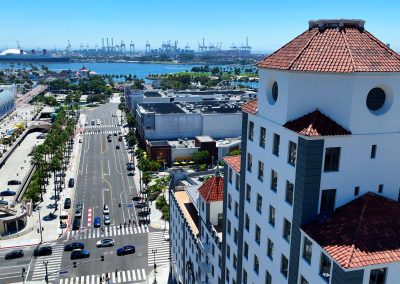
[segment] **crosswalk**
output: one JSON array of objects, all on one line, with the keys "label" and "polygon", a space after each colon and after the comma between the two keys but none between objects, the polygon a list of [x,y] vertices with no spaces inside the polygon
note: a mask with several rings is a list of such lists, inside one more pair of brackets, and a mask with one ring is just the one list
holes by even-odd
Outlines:
[{"label": "crosswalk", "polygon": [[168,229],[167,231],[163,231],[153,232],[148,234],[148,266],[153,266],[154,264],[154,256],[153,251],[156,250],[155,256],[155,260],[157,265],[168,264],[169,262],[169,241],[166,241],[164,237],[166,235],[168,235]]},{"label": "crosswalk", "polygon": [[87,130],[82,134],[85,135],[92,135],[107,134],[111,134],[118,133],[118,130],[93,130],[89,132],[89,130]]},{"label": "crosswalk", "polygon": [[85,126],[85,129],[89,129],[102,128],[118,127],[120,126],[114,125],[92,125],[90,126]]},{"label": "crosswalk", "polygon": [[[112,283],[135,283],[140,282],[138,283],[146,282],[146,278],[147,278],[146,274],[145,269],[134,269],[132,270],[118,271],[116,276],[115,271],[107,273],[90,275],[73,277],[67,278],[62,278],[59,280],[59,284],[89,284]],[[100,279],[106,279],[109,278],[109,282],[105,281],[100,281]]]},{"label": "crosswalk", "polygon": [[35,265],[33,270],[32,279],[34,281],[39,281],[45,279],[46,271],[46,261],[47,263],[47,267],[48,279],[51,280],[57,279],[59,276],[59,272],[62,260],[63,249],[63,245],[57,245],[52,248],[52,255],[40,257],[36,257]]},{"label": "crosswalk", "polygon": [[103,227],[104,231],[101,230],[101,228],[81,228],[80,230],[72,231],[67,232],[67,239],[81,240],[98,238],[107,237],[113,237],[118,236],[138,234],[142,234],[149,233],[149,228],[146,226],[139,226],[135,227],[135,226],[124,227],[123,225],[121,229],[118,227],[120,226],[112,225],[111,226]]}]

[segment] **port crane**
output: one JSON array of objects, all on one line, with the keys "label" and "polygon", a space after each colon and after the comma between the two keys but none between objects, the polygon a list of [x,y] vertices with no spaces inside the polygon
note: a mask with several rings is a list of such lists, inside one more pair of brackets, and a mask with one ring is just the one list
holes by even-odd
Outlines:
[{"label": "port crane", "polygon": [[71,45],[69,39],[68,42],[66,49],[66,51],[68,54],[71,50]]},{"label": "port crane", "polygon": [[129,47],[130,49],[129,48],[130,52],[130,53],[134,53],[135,51],[135,46],[132,40]]}]

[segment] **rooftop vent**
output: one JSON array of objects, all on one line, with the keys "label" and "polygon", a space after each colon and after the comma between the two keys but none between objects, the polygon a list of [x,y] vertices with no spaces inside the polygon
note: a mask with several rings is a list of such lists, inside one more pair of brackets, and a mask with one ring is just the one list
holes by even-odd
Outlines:
[{"label": "rooftop vent", "polygon": [[328,28],[337,28],[354,27],[363,30],[364,28],[365,21],[360,19],[321,19],[319,20],[310,20],[309,23],[309,29],[315,28],[317,27],[320,31],[325,29]]}]

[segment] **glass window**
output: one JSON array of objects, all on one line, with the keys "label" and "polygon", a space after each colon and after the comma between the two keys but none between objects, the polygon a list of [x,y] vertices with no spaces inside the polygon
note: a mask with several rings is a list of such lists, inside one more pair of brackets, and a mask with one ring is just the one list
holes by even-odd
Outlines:
[{"label": "glass window", "polygon": [[254,270],[256,273],[257,275],[259,272],[259,260],[257,256],[258,255],[254,255],[254,262],[253,266]]},{"label": "glass window", "polygon": [[248,138],[250,141],[253,141],[254,133],[254,124],[251,120],[249,123],[249,127]]},{"label": "glass window", "polygon": [[259,142],[260,147],[265,148],[266,134],[266,129],[263,127],[261,127],[260,130],[260,144]]},{"label": "glass window", "polygon": [[258,245],[260,245],[261,235],[261,230],[259,226],[257,225],[255,225],[255,240]]},{"label": "glass window", "polygon": [[360,187],[358,186],[356,186],[354,190],[354,196],[358,196],[359,195]]},{"label": "glass window", "polygon": [[223,213],[219,213],[218,216],[218,226],[222,226],[223,218]]},{"label": "glass window", "polygon": [[258,179],[262,181],[263,181],[264,169],[264,163],[260,161],[258,163]]},{"label": "glass window", "polygon": [[277,191],[278,177],[278,175],[276,171],[272,170],[271,171],[271,188],[273,191]]},{"label": "glass window", "polygon": [[237,244],[238,242],[238,232],[236,228],[234,230],[234,243]]},{"label": "glass window", "polygon": [[286,202],[288,202],[291,206],[293,203],[293,199],[294,187],[293,183],[292,183],[288,181],[286,181],[286,191],[285,198]]},{"label": "glass window", "polygon": [[309,263],[311,263],[312,253],[312,243],[308,238],[304,237],[303,252],[303,258]]},{"label": "glass window", "polygon": [[235,185],[235,187],[238,191],[239,189],[240,181],[240,177],[239,174],[236,174],[236,178],[235,181],[236,179]]},{"label": "glass window", "polygon": [[271,274],[267,271],[266,270],[265,284],[272,284],[272,278]]},{"label": "glass window", "polygon": [[288,273],[288,261],[287,257],[282,254],[281,259],[281,272],[287,279]]},{"label": "glass window", "polygon": [[230,247],[227,243],[226,250],[227,248],[226,252],[227,258],[230,259]]},{"label": "glass window", "polygon": [[279,156],[280,139],[280,135],[274,133],[273,138],[273,154],[277,156]]},{"label": "glass window", "polygon": [[229,183],[233,184],[232,183],[232,171],[233,173],[232,168],[229,168],[228,177]]},{"label": "glass window", "polygon": [[252,154],[248,153],[247,156],[247,169],[250,173],[252,170]]},{"label": "glass window", "polygon": [[309,284],[309,283],[302,275],[300,279],[300,284]]},{"label": "glass window", "polygon": [[237,268],[237,257],[234,253],[233,255],[233,266],[236,271]]},{"label": "glass window", "polygon": [[320,274],[322,278],[329,282],[330,277],[331,263],[330,259],[324,254],[322,252],[321,256],[320,269]]},{"label": "glass window", "polygon": [[284,217],[283,226],[283,237],[286,241],[290,242],[291,228],[291,223],[285,218]]},{"label": "glass window", "polygon": [[270,205],[269,210],[269,223],[274,226],[275,226],[275,209],[274,207]]},{"label": "glass window", "polygon": [[231,209],[231,207],[232,199],[230,194],[228,194],[228,208]]},{"label": "glass window", "polygon": [[231,232],[231,223],[228,219],[227,226],[227,232],[230,236]]},{"label": "glass window", "polygon": [[235,217],[238,217],[239,213],[238,214],[239,210],[238,204],[236,201],[235,203]]},{"label": "glass window", "polygon": [[251,200],[251,187],[248,183],[246,186],[246,199],[250,204]]},{"label": "glass window", "polygon": [[320,212],[321,214],[332,213],[334,210],[335,201],[336,189],[330,189],[328,190],[322,190],[320,208]]},{"label": "glass window", "polygon": [[331,148],[326,148],[325,154],[324,171],[327,172],[334,171],[338,171],[339,167],[340,153],[341,148],[339,147],[333,147]]},{"label": "glass window", "polygon": [[250,224],[250,220],[248,215],[246,212],[245,219],[245,228],[248,232],[249,230]]},{"label": "glass window", "polygon": [[230,278],[230,273],[228,268],[226,268],[226,280],[229,284]]},{"label": "glass window", "polygon": [[371,156],[370,154],[371,159],[374,159],[376,156],[377,145],[372,145],[371,148]]},{"label": "glass window", "polygon": [[248,245],[245,241],[244,243],[243,254],[246,259],[248,259]]},{"label": "glass window", "polygon": [[262,209],[262,198],[258,193],[257,196],[257,200],[256,209],[261,215]]},{"label": "glass window", "polygon": [[378,268],[380,269],[375,269],[371,270],[370,275],[369,284],[385,284],[386,280],[386,268]]},{"label": "glass window", "polygon": [[247,272],[244,268],[243,271],[243,284],[247,284]]},{"label": "glass window", "polygon": [[268,238],[267,245],[267,255],[272,261],[273,257],[273,254],[274,244],[271,239]]},{"label": "glass window", "polygon": [[383,189],[384,185],[383,184],[379,184],[378,189],[378,193],[383,193]]},{"label": "glass window", "polygon": [[289,146],[288,159],[288,163],[292,165],[295,165],[296,159],[296,150],[297,146],[295,142],[289,141]]}]

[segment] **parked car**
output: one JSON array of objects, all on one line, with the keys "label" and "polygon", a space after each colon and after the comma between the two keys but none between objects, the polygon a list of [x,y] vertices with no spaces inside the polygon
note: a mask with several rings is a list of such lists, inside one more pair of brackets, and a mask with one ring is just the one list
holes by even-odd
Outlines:
[{"label": "parked car", "polygon": [[117,255],[121,256],[122,255],[132,254],[135,253],[135,246],[131,245],[126,245],[128,246],[124,246],[118,249],[117,250]]},{"label": "parked car", "polygon": [[16,192],[14,191],[12,191],[8,189],[7,190],[0,192],[0,196],[15,196],[16,194]]},{"label": "parked car", "polygon": [[105,215],[104,218],[104,224],[106,225],[110,225],[111,224],[111,220],[109,216],[110,215]]},{"label": "parked car", "polygon": [[75,216],[73,223],[72,229],[75,230],[79,230],[80,226],[80,218],[76,218]]},{"label": "parked car", "polygon": [[90,257],[90,252],[89,250],[81,249],[80,250],[76,250],[72,251],[71,256],[72,261],[74,259],[79,259],[86,258]]},{"label": "parked car", "polygon": [[64,209],[69,209],[71,206],[71,199],[70,198],[66,198],[64,202]]},{"label": "parked car", "polygon": [[68,182],[68,187],[70,188],[74,187],[74,178],[70,178]]},{"label": "parked car", "polygon": [[114,240],[110,238],[106,238],[106,239],[99,240],[96,244],[97,247],[109,247],[114,246]]},{"label": "parked car", "polygon": [[0,205],[8,205],[8,201],[2,200],[0,200]]},{"label": "parked car", "polygon": [[113,136],[117,136],[119,134],[115,132],[114,134],[113,132]]},{"label": "parked car", "polygon": [[76,209],[74,217],[75,216],[77,218],[81,218],[82,214],[81,210],[80,209]]},{"label": "parked car", "polygon": [[109,142],[112,142],[112,140],[110,139],[106,140]]},{"label": "parked car", "polygon": [[120,146],[118,145],[116,145],[116,149],[120,149]]},{"label": "parked car", "polygon": [[119,135],[118,141],[122,141],[123,140],[121,135],[120,137]]},{"label": "parked car", "polygon": [[80,210],[84,209],[83,208],[83,204],[80,200],[79,202],[77,202],[76,208]]},{"label": "parked car", "polygon": [[64,251],[71,251],[75,249],[84,249],[84,243],[78,242],[74,242],[69,244],[68,244],[64,246]]},{"label": "parked car", "polygon": [[8,185],[20,185],[21,183],[21,181],[17,180],[10,180],[9,182],[8,180]]},{"label": "parked car", "polygon": [[103,215],[108,215],[110,212],[109,208],[107,204],[106,203],[103,207]]},{"label": "parked car", "polygon": [[33,253],[34,258],[35,257],[51,255],[52,253],[52,247],[48,246],[45,246],[36,248],[35,249]]},{"label": "parked car", "polygon": [[132,163],[128,163],[127,166],[127,170],[129,171],[134,170],[134,164]]},{"label": "parked car", "polygon": [[94,227],[96,228],[101,227],[101,218],[99,217],[95,217],[94,220]]},{"label": "parked car", "polygon": [[5,260],[13,259],[18,258],[20,258],[24,256],[24,254],[23,250],[14,250],[10,252],[5,255]]},{"label": "parked car", "polygon": [[43,134],[43,133],[39,135],[35,138],[40,139],[45,139],[46,138],[46,134]]},{"label": "parked car", "polygon": [[82,139],[80,137],[79,142],[80,143],[82,143]]}]

